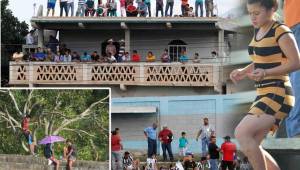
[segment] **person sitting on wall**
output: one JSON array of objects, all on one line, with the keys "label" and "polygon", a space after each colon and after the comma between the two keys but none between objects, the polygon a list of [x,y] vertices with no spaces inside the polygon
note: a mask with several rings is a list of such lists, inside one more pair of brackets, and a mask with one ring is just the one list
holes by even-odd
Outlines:
[{"label": "person sitting on wall", "polygon": [[72,61],[75,62],[80,62],[80,56],[77,52],[73,51],[72,54]]},{"label": "person sitting on wall", "polygon": [[108,55],[108,59],[110,63],[116,63],[117,61],[114,55],[111,54],[113,53],[109,53]]},{"label": "person sitting on wall", "polygon": [[94,61],[98,61],[100,57],[97,52],[98,51],[94,51],[91,55],[91,60]]},{"label": "person sitting on wall", "polygon": [[188,58],[186,54],[186,50],[184,50],[181,52],[180,61],[180,62],[184,64],[188,62]]},{"label": "person sitting on wall", "polygon": [[138,50],[133,50],[133,53],[131,58],[132,60],[132,62],[140,62],[141,58],[137,51]]},{"label": "person sitting on wall", "polygon": [[87,0],[86,3],[85,16],[94,16],[95,12],[94,5],[94,0]]},{"label": "person sitting on wall", "polygon": [[133,156],[131,156],[131,155],[127,150],[124,154],[123,159],[123,169],[126,170],[138,170],[140,165],[140,163],[139,159],[134,160]]},{"label": "person sitting on wall", "polygon": [[156,58],[153,54],[152,51],[149,51],[147,55],[146,60],[148,62],[155,62]]},{"label": "person sitting on wall", "polygon": [[14,54],[13,52],[12,60],[13,60],[17,62],[22,61],[23,60],[23,56],[24,56],[22,52],[15,52]]},{"label": "person sitting on wall", "polygon": [[54,53],[52,52],[50,48],[47,48],[46,56],[45,61],[49,62],[53,61],[54,57]]},{"label": "person sitting on wall", "polygon": [[107,5],[102,3],[102,0],[98,0],[98,4],[96,13],[98,17],[99,16],[107,16],[107,12],[108,10]]},{"label": "person sitting on wall", "polygon": [[166,63],[170,61],[168,53],[168,51],[166,48],[161,56],[161,62]]},{"label": "person sitting on wall", "polygon": [[81,62],[90,62],[91,60],[91,56],[86,53],[88,52],[84,52],[84,53],[81,57],[81,59],[80,57]]},{"label": "person sitting on wall", "polygon": [[132,2],[129,2],[129,3],[126,9],[126,15],[129,17],[136,17],[138,14],[137,8],[134,6]]},{"label": "person sitting on wall", "polygon": [[195,17],[195,13],[193,11],[193,7],[189,7],[188,13],[188,17]]},{"label": "person sitting on wall", "polygon": [[52,61],[56,62],[60,62],[60,52],[58,50],[54,57],[54,60]]},{"label": "person sitting on wall", "polygon": [[187,152],[186,155],[183,160],[183,166],[185,170],[199,170],[199,168],[197,166],[196,162],[194,160],[194,156],[192,152]]},{"label": "person sitting on wall", "polygon": [[195,53],[194,56],[193,63],[200,63],[199,53]]},{"label": "person sitting on wall", "polygon": [[146,0],[142,0],[139,4],[138,9],[137,10],[140,17],[146,17],[147,15],[147,6],[144,1]]},{"label": "person sitting on wall", "polygon": [[123,62],[127,62],[130,61],[130,56],[128,52],[125,52],[125,55],[122,56],[122,60]]},{"label": "person sitting on wall", "polygon": [[38,52],[34,54],[34,58],[33,56],[34,60],[35,61],[44,61],[46,57],[46,56],[42,48],[40,47],[38,47]]},{"label": "person sitting on wall", "polygon": [[71,62],[72,61],[71,50],[69,49],[67,49],[65,54],[64,59],[63,61],[66,62]]}]

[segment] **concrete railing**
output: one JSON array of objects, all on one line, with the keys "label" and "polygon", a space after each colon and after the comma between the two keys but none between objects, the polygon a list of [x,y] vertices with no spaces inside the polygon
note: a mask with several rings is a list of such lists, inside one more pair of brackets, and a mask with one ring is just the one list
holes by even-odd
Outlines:
[{"label": "concrete railing", "polygon": [[177,63],[112,63],[114,64],[106,63],[79,63],[73,62],[67,63],[45,62],[10,62],[10,85],[23,85],[46,84],[88,84],[92,85],[97,84],[107,85],[112,84],[116,85],[121,84],[125,85],[148,86],[217,86],[219,79],[219,65],[213,64],[197,64],[189,63],[185,64]]},{"label": "concrete railing", "polygon": [[[51,170],[55,168],[51,165],[48,165],[48,161],[44,158],[38,157],[19,155],[10,155],[0,154],[0,169],[7,170]],[[109,169],[109,165],[108,161],[106,162],[86,161],[77,160],[73,165],[73,169],[76,170],[107,170]],[[58,169],[62,170],[66,169],[66,163],[67,162],[63,161],[61,163],[61,167]]]}]

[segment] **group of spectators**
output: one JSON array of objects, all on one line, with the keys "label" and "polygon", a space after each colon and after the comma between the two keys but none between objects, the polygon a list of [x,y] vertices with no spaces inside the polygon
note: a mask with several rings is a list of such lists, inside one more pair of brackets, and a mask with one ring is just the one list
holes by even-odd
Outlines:
[{"label": "group of spectators", "polygon": [[[90,52],[92,53],[84,52],[81,54],[68,48],[67,48],[66,44],[60,43],[54,36],[50,35],[49,41],[44,48],[38,47],[36,52],[27,54],[25,54],[24,58],[25,60],[34,61],[62,62],[95,62],[106,63],[129,62],[153,62],[160,61],[164,63],[168,63],[173,61],[175,59],[171,59],[169,55],[168,49],[165,49],[158,59],[151,50],[147,54],[144,60],[141,56],[137,50],[133,50],[131,56],[125,49],[125,43],[123,39],[120,40],[115,43],[113,39],[109,39],[105,48],[105,52],[100,54],[96,51]],[[194,63],[200,63],[199,53],[195,53],[193,58],[191,59],[187,56],[185,48],[183,49],[178,57],[178,61],[182,63],[186,63],[190,61],[190,60]],[[30,31],[26,37],[26,45],[34,44],[33,31]],[[13,57],[14,60],[19,61],[20,55],[19,53],[15,53]],[[211,56],[216,57],[217,53],[213,51]],[[116,43],[118,44],[118,48],[116,44]]]},{"label": "group of spectators", "polygon": [[[117,0],[109,0],[105,3],[101,0],[97,0],[96,5],[94,0],[78,0],[78,6],[75,16],[117,16]],[[120,14],[121,17],[126,17],[137,16],[144,17],[148,16],[151,17],[151,0],[135,0],[137,5],[134,5],[134,0],[120,0],[119,6]],[[213,13],[214,7],[213,0],[196,0],[193,8],[191,4],[189,4],[188,0],[181,0],[181,15],[174,15],[174,16],[195,17],[199,17],[197,16],[203,17],[204,9],[203,10],[205,4],[206,17],[211,17],[215,16]],[[156,0],[156,17],[158,17],[160,11],[161,17],[166,16],[173,16],[173,10],[174,5],[175,1],[173,0],[166,0],[165,6],[163,0]],[[65,11],[65,16],[74,16],[74,0],[59,0],[60,10],[60,16],[63,16],[63,11]],[[52,16],[54,16],[55,10],[56,0],[48,0],[47,7],[47,17],[52,9]],[[195,7],[195,12],[193,11]]]},{"label": "group of spectators", "polygon": [[[208,118],[203,118],[203,124],[199,130],[196,137],[196,142],[200,137],[201,141],[202,149],[199,162],[195,162],[193,152],[188,147],[189,142],[186,136],[186,132],[182,132],[181,136],[178,140],[179,155],[181,160],[176,163],[171,163],[169,167],[162,167],[158,168],[157,163],[157,143],[160,141],[163,154],[163,161],[166,162],[169,155],[169,161],[174,162],[174,156],[172,150],[172,144],[174,140],[173,132],[169,129],[167,125],[163,125],[163,129],[157,134],[157,124],[155,123],[151,126],[144,129],[144,134],[148,144],[147,157],[146,163],[143,167],[143,169],[152,170],[156,170],[160,169],[171,170],[185,169],[198,170],[202,169],[201,166],[210,165],[206,167],[211,170],[219,170],[219,166],[224,170],[228,169],[233,170],[238,167],[241,170],[251,170],[251,166],[246,156],[242,161],[238,158],[236,145],[231,140],[230,136],[225,136],[223,144],[219,147],[216,143],[216,134],[209,122]],[[121,140],[120,129],[116,128],[112,133],[111,143],[112,147],[112,169],[115,170],[121,169],[128,170],[139,169],[141,160],[133,158],[133,154],[128,151],[122,152],[123,148]]]}]

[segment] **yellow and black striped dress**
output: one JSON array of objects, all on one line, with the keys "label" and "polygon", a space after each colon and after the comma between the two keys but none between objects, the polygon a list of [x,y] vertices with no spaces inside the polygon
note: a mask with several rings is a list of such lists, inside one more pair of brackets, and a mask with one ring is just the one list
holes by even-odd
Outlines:
[{"label": "yellow and black striped dress", "polygon": [[[294,104],[294,98],[292,94],[291,86],[288,75],[282,75],[280,76],[269,76],[265,77],[262,81],[256,82],[257,89],[256,87],[257,96],[248,113],[258,116],[264,114],[272,115],[276,118],[275,127],[272,127],[276,129],[276,125],[278,127],[282,119],[287,116]],[[286,63],[287,59],[286,57],[280,48],[278,41],[281,36],[287,33],[292,33],[288,27],[284,25],[275,21],[272,27],[264,37],[258,40],[257,41],[256,36],[258,29],[255,30],[255,34],[248,48],[249,54],[252,59],[255,68],[270,69],[281,65]]]}]

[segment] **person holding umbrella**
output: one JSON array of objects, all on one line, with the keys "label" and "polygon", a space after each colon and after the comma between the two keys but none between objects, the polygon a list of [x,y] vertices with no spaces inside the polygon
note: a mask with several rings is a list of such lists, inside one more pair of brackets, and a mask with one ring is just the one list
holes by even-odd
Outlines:
[{"label": "person holding umbrella", "polygon": [[58,170],[59,168],[59,164],[60,164],[59,160],[55,159],[54,154],[53,147],[52,143],[48,143],[48,145],[47,143],[44,149],[44,155],[48,161],[48,165],[51,165],[53,163],[55,165],[55,169]]},{"label": "person holding umbrella", "polygon": [[59,164],[60,164],[59,160],[55,159],[54,154],[53,148],[52,144],[56,142],[60,142],[65,141],[65,139],[59,136],[48,136],[44,138],[40,141],[39,142],[40,145],[46,145],[44,149],[44,156],[45,156],[47,160],[48,158],[48,163],[49,165],[53,163],[54,163],[55,167],[56,170],[60,169],[59,168]]}]

